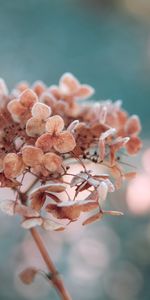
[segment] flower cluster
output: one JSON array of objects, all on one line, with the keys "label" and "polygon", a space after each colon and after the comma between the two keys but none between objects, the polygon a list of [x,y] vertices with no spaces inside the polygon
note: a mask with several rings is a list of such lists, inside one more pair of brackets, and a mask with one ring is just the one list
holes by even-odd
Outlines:
[{"label": "flower cluster", "polygon": [[[22,217],[22,226],[27,229],[38,225],[47,230],[64,230],[71,222],[75,222],[84,213],[89,214],[83,222],[83,226],[100,219],[105,215],[121,215],[121,212],[104,210],[103,205],[108,193],[114,192],[121,187],[123,180],[133,178],[136,172],[127,169],[128,164],[121,160],[123,156],[136,154],[142,146],[141,140],[138,136],[141,130],[140,120],[136,115],[130,116],[122,109],[120,100],[113,102],[109,100],[98,102],[87,100],[94,93],[94,89],[88,85],[82,84],[70,73],[66,73],[61,77],[58,85],[47,86],[39,80],[30,86],[27,82],[21,82],[9,93],[4,80],[0,81],[0,155],[0,188],[7,187],[15,191],[14,199],[0,201],[1,210],[11,215],[18,214]],[[32,184],[25,190],[24,186],[30,176],[33,180]],[[86,100],[82,104],[80,104],[80,100]],[[65,219],[66,223],[59,223]]]}]

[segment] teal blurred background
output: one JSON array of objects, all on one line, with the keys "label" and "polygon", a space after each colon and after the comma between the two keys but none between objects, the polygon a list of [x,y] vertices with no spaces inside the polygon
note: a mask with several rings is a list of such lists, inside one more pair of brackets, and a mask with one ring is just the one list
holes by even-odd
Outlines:
[{"label": "teal blurred background", "polygon": [[[24,79],[30,82],[40,79],[44,81],[49,85],[57,82],[63,72],[70,71],[83,82],[90,84],[96,89],[95,99],[122,99],[124,107],[131,113],[138,114],[142,120],[143,126],[142,137],[146,140],[146,146],[149,146],[150,106],[150,0],[140,0],[83,0],[78,1],[74,0],[0,0],[0,76],[4,78],[11,89],[19,81]],[[45,238],[55,261],[65,278],[66,284],[75,300],[150,300],[149,280],[150,276],[150,218],[148,214],[140,217],[132,214],[127,210],[125,202],[125,193],[119,192],[119,196],[109,200],[115,206],[127,212],[123,218],[109,218],[99,223],[83,229],[78,226],[65,233],[46,234]],[[58,299],[53,289],[49,290],[49,286],[39,277],[31,288],[25,287],[16,280],[18,268],[35,263],[39,263],[38,254],[29,236],[24,240],[26,233],[18,227],[19,222],[1,215],[0,224],[0,300],[50,299],[54,300]],[[139,164],[139,158],[134,162]]]}]

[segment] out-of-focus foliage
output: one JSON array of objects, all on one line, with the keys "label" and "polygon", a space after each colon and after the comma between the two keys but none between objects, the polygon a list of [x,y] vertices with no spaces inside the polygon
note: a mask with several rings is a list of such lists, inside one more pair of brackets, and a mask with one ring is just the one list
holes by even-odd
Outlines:
[{"label": "out-of-focus foliage", "polygon": [[[30,0],[22,1],[18,0],[8,1],[0,0],[0,76],[6,79],[10,87],[23,78],[33,82],[36,78],[43,79],[48,84],[58,81],[59,75],[66,71],[71,71],[84,82],[89,83],[96,88],[97,92],[96,98],[103,99],[123,99],[125,108],[131,113],[139,114],[143,123],[143,137],[148,137],[149,128],[150,92],[150,62],[149,9],[150,5],[149,1],[97,1],[53,0]],[[66,279],[66,283],[73,295],[73,299],[90,300],[149,300],[150,296],[149,282],[150,270],[150,216],[131,216],[126,207],[124,194],[120,192],[117,198],[109,199],[107,206],[113,205],[115,209],[119,205],[126,213],[123,218],[116,219],[109,217],[100,223],[83,228],[76,226],[63,234],[58,233],[48,234],[44,237],[48,243],[48,248],[58,267]],[[0,215],[0,299],[4,300],[47,299],[58,299],[54,290],[49,290],[49,286],[41,277],[37,277],[34,284],[29,287],[23,286],[16,278],[17,272],[30,265],[39,266],[43,263],[29,235],[24,241],[25,235],[18,226],[18,222]],[[132,164],[139,165],[139,160],[130,162]]]}]

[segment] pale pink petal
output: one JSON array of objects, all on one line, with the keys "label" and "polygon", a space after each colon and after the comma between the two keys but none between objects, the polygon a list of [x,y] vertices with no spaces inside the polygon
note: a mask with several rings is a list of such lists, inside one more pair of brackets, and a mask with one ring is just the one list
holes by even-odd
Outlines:
[{"label": "pale pink petal", "polygon": [[73,94],[77,92],[80,86],[80,84],[76,77],[72,74],[70,73],[65,73],[65,75],[64,73],[60,79],[59,84],[60,90],[63,95],[68,95]]},{"label": "pale pink petal", "polygon": [[45,92],[41,95],[40,100],[41,102],[47,105],[52,109],[55,107],[57,99],[56,101],[56,99],[53,95],[53,94],[49,92]]},{"label": "pale pink petal", "polygon": [[126,146],[127,152],[131,155],[133,155],[137,153],[142,147],[142,142],[139,137],[135,136],[132,136],[128,142],[127,141]]},{"label": "pale pink petal", "polygon": [[12,100],[8,103],[7,108],[10,113],[12,117],[15,122],[20,123],[22,115],[23,116],[26,112],[26,108],[18,101],[20,100],[15,99],[13,100]]},{"label": "pale pink petal", "polygon": [[29,88],[29,83],[25,81],[20,81],[15,87],[15,89],[22,93],[24,91]]},{"label": "pale pink petal", "polygon": [[36,102],[32,108],[32,111],[31,112],[33,117],[40,119],[45,120],[51,115],[51,108],[45,104],[43,103],[38,102],[37,104]]},{"label": "pale pink petal", "polygon": [[26,229],[28,229],[32,228],[36,226],[41,226],[43,222],[42,218],[38,217],[40,218],[31,218],[27,219],[21,223],[21,226]]},{"label": "pale pink petal", "polygon": [[26,124],[26,131],[27,135],[31,137],[35,137],[39,136],[45,132],[45,121],[42,120],[42,119],[35,117],[33,117],[29,119]]},{"label": "pale pink petal", "polygon": [[20,103],[24,106],[30,109],[38,100],[37,95],[30,89],[26,89],[25,92],[24,90],[20,96]]},{"label": "pale pink petal", "polygon": [[28,218],[33,217],[38,217],[39,215],[39,213],[35,210],[30,207],[28,207],[24,205],[20,204],[16,204],[15,207],[15,213],[16,213],[24,217],[30,217]]},{"label": "pale pink petal", "polygon": [[112,210],[108,211],[103,210],[103,214],[105,215],[118,216],[123,216],[124,214],[122,212],[118,211],[110,211]]},{"label": "pale pink petal", "polygon": [[60,99],[61,97],[60,90],[59,92],[59,87],[55,85],[50,86],[47,90],[49,92],[57,99]]},{"label": "pale pink petal", "polygon": [[8,153],[5,157],[3,161],[3,163],[4,173],[7,178],[15,178],[22,174],[24,170],[25,166],[21,157],[14,153]]},{"label": "pale pink petal", "polygon": [[103,183],[102,181],[97,189],[99,196],[99,201],[100,205],[102,201],[103,203],[104,199],[105,201],[108,193],[108,187],[107,183],[103,181]]},{"label": "pale pink petal", "polygon": [[42,193],[47,191],[49,192],[60,193],[65,191],[66,189],[66,185],[62,183],[58,183],[50,182],[48,184],[41,186],[33,190],[31,194],[29,195],[32,197],[36,195],[36,193],[42,192]]},{"label": "pale pink petal", "polygon": [[130,136],[130,135],[139,133],[141,130],[141,125],[139,117],[136,115],[131,116],[128,120],[127,120],[125,128],[126,132],[126,134]]},{"label": "pale pink petal", "polygon": [[47,218],[43,220],[43,222],[42,227],[46,230],[55,231],[59,231],[60,229],[60,231],[65,229],[65,227],[59,223],[56,222]]},{"label": "pale pink petal", "polygon": [[35,144],[35,146],[43,150],[43,152],[47,152],[50,151],[53,145],[53,136],[52,138],[51,134],[47,133],[45,133],[41,135],[37,140]]},{"label": "pale pink petal", "polygon": [[25,165],[33,167],[41,163],[43,158],[43,152],[40,148],[33,146],[24,146],[22,150],[22,158],[25,164]]},{"label": "pale pink petal", "polygon": [[29,285],[30,284],[34,281],[35,277],[38,272],[38,269],[31,267],[28,268],[22,271],[19,275],[20,280],[25,284]]},{"label": "pale pink petal", "polygon": [[67,131],[71,132],[72,133],[73,133],[76,127],[79,123],[79,120],[75,120],[71,122],[67,128]]},{"label": "pale pink petal", "polygon": [[90,217],[89,217],[81,224],[83,225],[87,225],[99,220],[102,219],[103,215],[103,214],[99,212],[100,213],[95,214]]},{"label": "pale pink petal", "polygon": [[36,96],[41,96],[42,93],[46,90],[46,86],[42,81],[38,80],[34,82],[32,86],[33,91],[38,95]]},{"label": "pale pink petal", "polygon": [[90,97],[94,94],[95,90],[90,86],[85,84],[83,86],[82,84],[77,92],[76,94],[75,92],[75,98],[82,100],[86,99]]},{"label": "pale pink petal", "polygon": [[76,144],[75,140],[72,134],[66,131],[65,131],[61,133],[60,133],[58,138],[55,141],[54,146],[55,150],[59,152],[60,153],[66,153],[71,151],[75,148]]},{"label": "pale pink petal", "polygon": [[50,133],[52,135],[60,133],[62,131],[64,127],[64,122],[62,118],[63,117],[58,116],[60,115],[57,115],[53,116],[49,118],[48,119],[46,123],[46,131]]},{"label": "pale pink petal", "polygon": [[54,153],[46,153],[43,157],[43,158],[42,162],[44,166],[50,173],[59,172],[61,168],[62,162],[62,158]]}]

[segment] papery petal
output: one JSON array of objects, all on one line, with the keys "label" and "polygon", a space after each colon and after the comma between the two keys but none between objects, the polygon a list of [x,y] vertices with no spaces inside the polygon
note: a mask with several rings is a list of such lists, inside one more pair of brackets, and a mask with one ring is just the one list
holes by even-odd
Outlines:
[{"label": "papery petal", "polygon": [[45,133],[41,135],[37,140],[35,144],[35,146],[43,150],[43,152],[47,152],[50,151],[53,145],[53,136],[52,138],[51,134],[47,133]]},{"label": "papery petal", "polygon": [[29,145],[22,147],[22,158],[24,162],[27,166],[29,166],[33,167],[39,164],[41,164],[43,158],[43,154],[44,155],[42,150],[41,149],[34,146],[27,146]]},{"label": "papery petal", "polygon": [[7,108],[11,115],[14,121],[18,123],[21,121],[21,117],[26,113],[26,108],[18,101],[20,100],[15,99],[13,100],[12,100],[8,103]]},{"label": "papery petal", "polygon": [[79,120],[73,120],[75,121],[71,122],[67,128],[67,131],[71,132],[72,133],[73,133],[76,127],[79,123]]},{"label": "papery petal", "polygon": [[38,272],[38,270],[36,268],[30,267],[28,268],[27,268],[20,273],[19,276],[20,280],[25,284],[29,285],[30,284],[34,281],[35,277]]},{"label": "papery petal", "polygon": [[102,201],[106,200],[106,199],[108,192],[108,186],[106,182],[102,181],[97,189],[97,190],[99,194],[99,203],[101,204]]},{"label": "papery petal", "polygon": [[22,227],[26,229],[28,229],[32,228],[36,226],[41,226],[43,222],[42,218],[40,217],[38,218],[31,218],[24,220],[21,224]]},{"label": "papery petal", "polygon": [[137,115],[133,115],[127,120],[125,128],[126,132],[126,134],[130,136],[130,135],[139,133],[141,130],[141,125],[139,117]]},{"label": "papery petal", "polygon": [[31,197],[35,196],[37,192],[44,192],[48,191],[49,192],[60,193],[65,191],[66,189],[66,185],[62,183],[56,183],[52,182],[50,183],[49,183],[45,185],[43,185],[33,190],[31,194],[30,195]]},{"label": "papery petal", "polygon": [[54,153],[46,153],[43,158],[43,162],[42,160],[44,166],[50,173],[59,172],[62,164],[62,158]]},{"label": "papery petal", "polygon": [[46,200],[46,194],[43,192],[41,192],[37,191],[39,192],[35,192],[30,195],[31,205],[32,209],[33,209],[38,212],[40,211],[44,204]]},{"label": "papery petal", "polygon": [[118,211],[104,211],[103,209],[103,214],[105,215],[118,216],[123,216],[124,214],[122,212]]},{"label": "papery petal", "polygon": [[82,224],[83,225],[87,225],[99,220],[102,219],[103,215],[103,213],[98,212],[97,214],[93,215],[85,220]]},{"label": "papery petal", "polygon": [[94,88],[91,87],[91,86],[84,84],[85,85],[81,85],[79,89],[75,95],[75,98],[78,99],[82,100],[86,99],[90,97],[94,94],[95,91]]},{"label": "papery petal", "polygon": [[26,124],[26,131],[27,135],[31,137],[35,137],[40,135],[44,133],[45,129],[45,121],[42,120],[42,119],[34,117],[33,117],[29,119]]},{"label": "papery petal", "polygon": [[38,80],[34,82],[32,86],[33,91],[38,95],[36,96],[41,96],[41,95],[46,89],[46,85],[40,80]]},{"label": "papery petal", "polygon": [[16,213],[24,217],[30,217],[28,218],[33,217],[38,217],[39,215],[39,213],[30,207],[28,207],[24,205],[20,204],[16,204],[15,207],[15,213]]},{"label": "papery petal", "polygon": [[55,141],[54,146],[55,150],[59,152],[60,153],[66,153],[71,151],[75,148],[76,144],[75,140],[72,134],[66,131],[65,131],[61,133],[60,133],[58,138]]},{"label": "papery petal", "polygon": [[53,110],[56,104],[56,100],[57,101],[55,97],[54,97],[52,93],[48,92],[45,92],[41,95],[40,100],[41,102],[47,105]]},{"label": "papery petal", "polygon": [[30,109],[38,100],[37,96],[31,89],[27,89],[21,93],[20,98],[20,103],[24,106]]},{"label": "papery petal", "polygon": [[22,93],[24,91],[29,88],[29,83],[25,81],[20,81],[15,87],[15,89]]},{"label": "papery petal", "polygon": [[62,131],[64,127],[64,122],[62,118],[58,115],[56,115],[51,117],[47,120],[46,125],[46,131],[52,135],[60,133]]},{"label": "papery petal", "polygon": [[48,88],[48,92],[50,92],[56,99],[60,99],[61,97],[60,90],[59,92],[59,87],[55,85],[53,85]]},{"label": "papery petal", "polygon": [[142,147],[142,142],[139,137],[135,136],[132,136],[126,145],[127,152],[131,155],[133,155],[137,153]]},{"label": "papery petal", "polygon": [[69,73],[65,73],[65,75],[64,73],[60,79],[59,83],[60,91],[63,93],[61,94],[67,95],[72,94],[77,92],[80,86],[80,84],[76,77],[73,74]]},{"label": "papery petal", "polygon": [[15,178],[23,173],[25,167],[23,161],[21,157],[14,153],[8,153],[5,157],[3,161],[3,163],[4,173],[7,178]]},{"label": "papery petal", "polygon": [[104,182],[106,183],[108,188],[108,192],[114,192],[115,191],[115,187],[113,183],[108,179],[107,178]]},{"label": "papery petal", "polygon": [[43,103],[38,102],[37,104],[36,102],[32,108],[32,111],[31,112],[33,117],[40,119],[45,120],[50,116],[51,112],[51,108],[45,104]]},{"label": "papery petal", "polygon": [[54,221],[47,218],[46,217],[43,221],[42,227],[46,230],[55,231],[60,231],[65,229],[66,228],[62,225]]}]

